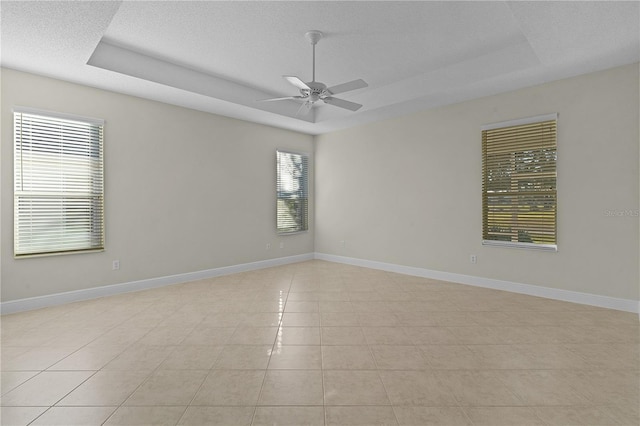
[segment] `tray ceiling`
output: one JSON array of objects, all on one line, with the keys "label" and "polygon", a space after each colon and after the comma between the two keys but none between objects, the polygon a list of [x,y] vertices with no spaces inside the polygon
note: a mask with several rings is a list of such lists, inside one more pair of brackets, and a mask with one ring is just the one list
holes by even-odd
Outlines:
[{"label": "tray ceiling", "polygon": [[[640,2],[458,2],[454,1],[364,2],[242,2],[143,1],[1,2],[1,66],[209,112],[313,134],[319,134],[390,117],[635,62],[640,58]],[[370,87],[339,95],[344,99],[365,105],[357,113],[325,105],[314,106],[309,116],[296,116],[300,103],[289,101],[258,103],[258,99],[299,94],[282,79],[282,75],[295,75],[306,81],[311,81],[311,47],[303,34],[309,30],[321,30],[325,35],[316,48],[316,79],[330,86],[359,78],[366,80]]]}]

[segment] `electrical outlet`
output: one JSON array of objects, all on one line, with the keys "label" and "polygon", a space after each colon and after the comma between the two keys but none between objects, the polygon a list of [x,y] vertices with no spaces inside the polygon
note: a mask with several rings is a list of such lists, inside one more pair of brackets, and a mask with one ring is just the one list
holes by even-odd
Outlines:
[{"label": "electrical outlet", "polygon": [[279,246],[281,250],[282,249],[286,246],[285,245],[284,242],[281,242]]},{"label": "electrical outlet", "polygon": [[477,256],[475,254],[471,254],[473,255],[470,255],[470,263],[475,264],[477,263]]},{"label": "electrical outlet", "polygon": [[269,243],[267,243],[266,246],[266,250],[269,250],[271,248],[271,244]]},{"label": "electrical outlet", "polygon": [[119,270],[120,268],[120,261],[118,260],[114,260],[112,263],[112,270]]},{"label": "electrical outlet", "polygon": [[341,240],[340,243],[341,248],[345,248],[346,246],[345,240]]}]

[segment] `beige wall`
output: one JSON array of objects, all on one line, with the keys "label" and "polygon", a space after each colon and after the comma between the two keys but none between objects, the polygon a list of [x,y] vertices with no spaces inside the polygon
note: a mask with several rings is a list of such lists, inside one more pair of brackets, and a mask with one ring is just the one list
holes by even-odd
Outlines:
[{"label": "beige wall", "polygon": [[[316,137],[316,252],[489,278],[635,300],[639,300],[639,219],[633,216],[607,216],[606,212],[637,211],[639,207],[639,87],[639,72],[636,64],[436,109]],[[558,112],[558,252],[549,252],[481,246],[481,150],[480,127],[484,124],[544,114]],[[469,262],[470,253],[479,256],[475,266]]]},{"label": "beige wall", "polygon": [[[1,298],[5,301],[202,270],[311,252],[318,252],[635,300],[640,299],[638,217],[605,215],[607,211],[639,210],[639,73],[637,64],[405,116],[315,138],[315,197],[315,232],[283,237],[275,235],[274,168],[276,147],[312,153],[314,137],[4,69],[2,75],[0,170]],[[96,117],[105,119],[106,252],[14,260],[12,253],[13,190],[12,107],[18,105]],[[480,125],[552,112],[559,112],[558,133],[559,251],[555,253],[481,246]],[[111,261],[119,258],[122,270],[111,271]],[[476,266],[469,263],[470,253],[479,256]]]},{"label": "beige wall", "polygon": [[[314,248],[314,231],[279,238],[275,231],[275,149],[284,148],[313,154],[313,138],[307,135],[195,111],[10,70],[2,69],[1,139],[1,254],[2,302],[11,300],[196,271],[312,252]],[[23,106],[105,119],[105,196],[106,250],[102,253],[79,254],[14,260],[12,247],[13,199],[12,110],[13,106]],[[121,261],[121,270],[112,272],[112,262],[115,258]],[[265,248],[267,241],[273,245],[269,252]],[[285,248],[279,249],[279,242],[285,242]]]}]

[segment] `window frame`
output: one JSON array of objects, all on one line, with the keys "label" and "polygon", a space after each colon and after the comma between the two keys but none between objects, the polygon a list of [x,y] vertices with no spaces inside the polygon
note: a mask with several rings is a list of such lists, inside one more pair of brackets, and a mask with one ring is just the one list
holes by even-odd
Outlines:
[{"label": "window frame", "polygon": [[[13,168],[13,193],[14,203],[13,226],[14,231],[13,252],[15,259],[97,252],[103,252],[105,248],[104,163],[104,120],[95,118],[26,107],[17,106],[12,109],[13,115]],[[32,150],[40,144],[43,155],[58,155],[61,163],[70,163],[69,152],[65,153],[63,140],[69,141],[69,128],[85,127],[89,135],[80,138],[73,148],[67,147],[66,150],[77,150],[84,146],[85,152],[80,158],[97,156],[96,160],[90,159],[79,165],[80,169],[86,168],[86,175],[75,170],[67,190],[64,184],[45,184],[41,178],[31,176],[27,174],[42,172],[42,165],[25,169],[23,163],[26,150],[23,145],[29,144]],[[39,196],[40,200],[51,200],[62,213],[56,214],[45,213],[40,218],[58,219],[60,223],[49,232],[58,233],[71,229],[65,222],[69,221],[68,209],[83,211],[80,215],[74,215],[73,222],[80,216],[85,224],[80,226],[81,232],[86,233],[86,243],[72,244],[63,237],[56,240],[56,244],[35,246],[26,239],[22,248],[21,223],[31,224],[34,220],[33,211],[30,207],[21,212],[20,203],[37,201]],[[35,139],[33,135],[23,138],[25,127],[25,116],[34,121],[49,121],[48,125],[60,124],[62,131],[58,134],[49,138]],[[66,175],[61,173],[62,168],[59,164],[44,172],[47,178],[55,177],[64,180]],[[42,156],[30,155],[34,161],[51,161]],[[19,184],[31,186],[31,189],[18,188]],[[40,124],[40,132],[44,131],[43,124]],[[78,200],[68,205],[69,200]],[[78,176],[85,177],[78,182]],[[74,222],[75,228],[78,229],[78,223]],[[86,190],[79,189],[84,185]]]},{"label": "window frame", "polygon": [[[482,137],[482,245],[525,249],[529,249],[549,251],[558,251],[557,226],[558,198],[557,183],[557,150],[558,146],[557,129],[557,125],[558,113],[548,114],[489,124],[481,127]],[[488,217],[488,196],[489,192],[487,186],[487,142],[485,136],[486,132],[493,130],[517,127],[541,123],[549,122],[554,121],[553,146],[555,155],[553,165],[553,190],[546,191],[527,191],[534,194],[542,199],[545,194],[552,195],[554,200],[553,207],[553,243],[543,243],[512,241],[507,241],[487,238],[488,234],[488,230],[491,226]],[[514,156],[519,152],[517,145],[510,154]],[[539,150],[548,149],[541,141]],[[510,170],[515,170],[516,164],[514,158]],[[510,177],[511,181],[515,180],[518,181],[518,176]],[[506,191],[516,195],[521,191]],[[527,229],[518,229],[513,232],[527,231]],[[516,219],[511,224],[517,224]]]},{"label": "window frame", "polygon": [[[276,215],[276,233],[281,236],[286,235],[291,235],[308,232],[309,228],[309,181],[310,155],[306,153],[287,149],[278,149],[276,151]],[[280,154],[283,154],[299,156],[303,159],[303,163],[305,167],[304,172],[304,176],[302,177],[305,187],[297,192],[302,192],[305,196],[301,198],[293,197],[280,197],[280,173],[279,158]],[[288,230],[279,226],[280,218],[279,212],[280,210],[278,205],[281,200],[292,200],[295,199],[301,199],[305,202],[303,223],[299,224],[299,228]]]}]

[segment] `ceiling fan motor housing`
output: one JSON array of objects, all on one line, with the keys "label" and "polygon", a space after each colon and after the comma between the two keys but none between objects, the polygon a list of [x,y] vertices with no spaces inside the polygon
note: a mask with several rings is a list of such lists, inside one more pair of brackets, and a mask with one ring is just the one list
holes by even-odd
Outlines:
[{"label": "ceiling fan motor housing", "polygon": [[301,89],[300,91],[303,96],[309,96],[311,102],[314,102],[325,97],[330,95],[327,90],[327,86],[320,82],[307,82],[306,84],[309,86],[310,90],[306,89]]}]

